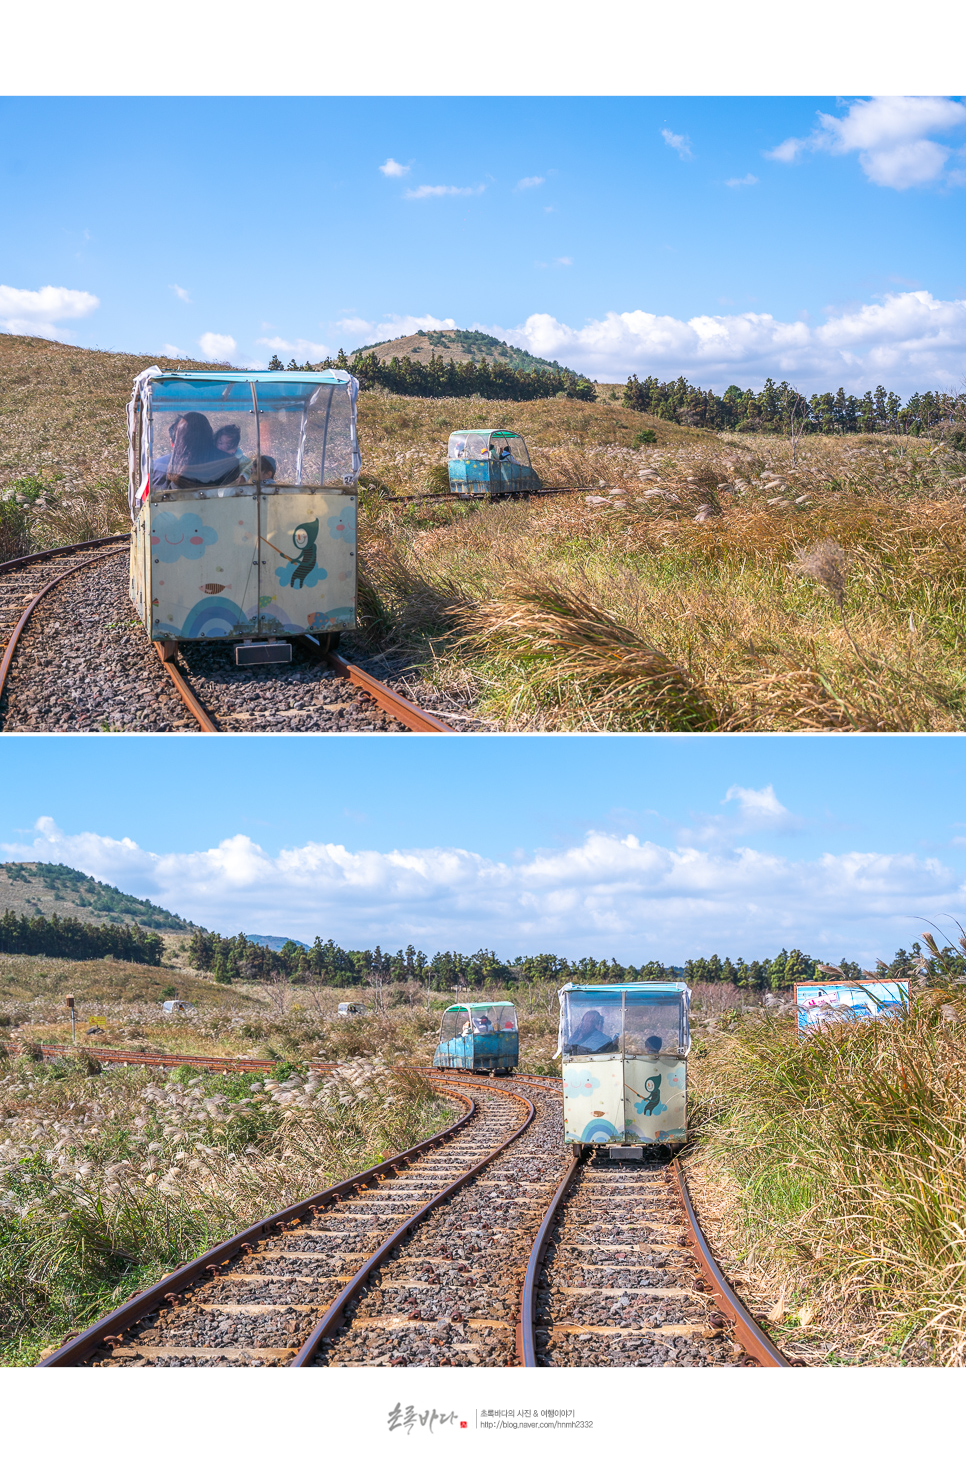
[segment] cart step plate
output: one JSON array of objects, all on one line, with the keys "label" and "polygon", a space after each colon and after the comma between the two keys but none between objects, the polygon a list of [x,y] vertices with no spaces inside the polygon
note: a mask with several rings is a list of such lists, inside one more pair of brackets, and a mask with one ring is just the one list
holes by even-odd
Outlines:
[{"label": "cart step plate", "polygon": [[290,663],[292,658],[292,646],[289,642],[272,641],[264,643],[235,645],[235,665],[242,666],[275,663]]},{"label": "cart step plate", "polygon": [[639,1161],[643,1160],[643,1148],[640,1146],[618,1146],[609,1148],[609,1155],[612,1160],[626,1160]]}]

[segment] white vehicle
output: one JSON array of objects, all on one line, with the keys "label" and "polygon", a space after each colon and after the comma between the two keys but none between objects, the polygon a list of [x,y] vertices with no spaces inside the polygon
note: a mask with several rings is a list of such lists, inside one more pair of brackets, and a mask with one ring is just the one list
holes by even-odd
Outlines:
[{"label": "white vehicle", "polygon": [[365,1005],[355,1002],[343,1002],[338,1005],[338,1015],[341,1017],[366,1015],[368,1011]]}]

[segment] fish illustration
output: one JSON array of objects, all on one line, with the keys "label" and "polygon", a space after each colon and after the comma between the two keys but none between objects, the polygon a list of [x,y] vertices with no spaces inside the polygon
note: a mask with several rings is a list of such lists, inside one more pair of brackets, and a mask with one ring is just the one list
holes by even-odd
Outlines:
[{"label": "fish illustration", "polygon": [[261,595],[259,599],[259,608],[265,608],[273,602],[274,602],[274,596]]},{"label": "fish illustration", "polygon": [[200,591],[208,595],[214,595],[220,593],[226,588],[231,589],[231,585],[225,585],[218,583],[207,583],[200,586]]}]

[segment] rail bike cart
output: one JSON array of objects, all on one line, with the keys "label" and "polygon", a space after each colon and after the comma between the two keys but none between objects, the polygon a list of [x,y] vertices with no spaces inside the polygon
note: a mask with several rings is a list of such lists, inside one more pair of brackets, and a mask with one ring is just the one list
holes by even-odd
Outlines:
[{"label": "rail bike cart", "polygon": [[437,1068],[451,1068],[489,1074],[508,1074],[517,1066],[519,1057],[519,1034],[514,1004],[505,1002],[454,1004],[445,1010],[442,1016],[439,1042],[432,1065]]},{"label": "rail bike cart", "polygon": [[448,444],[448,461],[450,490],[459,495],[491,495],[497,493],[519,493],[536,490],[540,485],[539,477],[532,468],[524,438],[515,432],[499,429],[471,429],[451,433]]},{"label": "rail bike cart", "polygon": [[558,1054],[562,1055],[565,1141],[577,1152],[586,1145],[604,1148],[611,1158],[641,1160],[645,1146],[684,1143],[686,1136],[686,1056],[690,1047],[689,1020],[690,991],[685,983],[677,981],[614,985],[566,984],[560,991],[560,1029]]},{"label": "rail bike cart", "polygon": [[182,641],[233,642],[238,665],[290,661],[292,636],[306,636],[323,649],[333,648],[341,631],[356,627],[356,543],[357,481],[361,463],[356,432],[357,381],[346,372],[163,372],[154,366],[137,376],[128,409],[130,510],[133,524],[130,565],[130,594],[148,635],[169,659]]}]

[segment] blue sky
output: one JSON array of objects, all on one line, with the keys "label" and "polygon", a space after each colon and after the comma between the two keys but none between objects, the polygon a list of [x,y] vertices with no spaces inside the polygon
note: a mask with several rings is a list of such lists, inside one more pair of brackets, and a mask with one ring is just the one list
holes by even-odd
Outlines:
[{"label": "blue sky", "polygon": [[718,388],[788,376],[802,388],[961,387],[966,336],[966,261],[961,245],[966,214],[966,105],[954,98],[433,98],[210,99],[10,98],[0,102],[0,167],[5,205],[0,227],[0,328],[61,336],[86,346],[265,363],[272,351],[304,358],[441,322],[483,328],[605,380],[652,372]]},{"label": "blue sky", "polygon": [[408,739],[238,738],[210,745],[198,739],[11,738],[4,744],[5,776],[0,855],[68,863],[216,929],[331,936],[345,945],[402,945],[412,940],[426,949],[491,947],[504,955],[543,950],[678,962],[701,953],[760,956],[797,944],[832,962],[844,955],[869,963],[916,939],[924,918],[966,917],[966,745],[956,738],[714,737],[637,737]]}]

